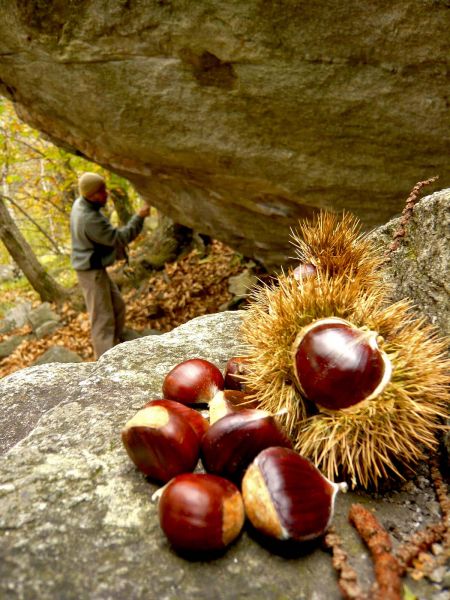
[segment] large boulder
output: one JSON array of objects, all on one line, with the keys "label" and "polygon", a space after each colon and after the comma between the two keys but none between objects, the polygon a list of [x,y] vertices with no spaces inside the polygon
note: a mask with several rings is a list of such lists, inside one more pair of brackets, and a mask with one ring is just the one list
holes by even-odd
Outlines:
[{"label": "large boulder", "polygon": [[[7,598],[69,599],[144,598],[268,598],[335,600],[341,599],[330,557],[318,543],[299,546],[269,544],[248,529],[224,555],[208,561],[192,562],[179,557],[173,552],[159,527],[156,506],[149,499],[157,487],[142,476],[128,459],[120,440],[120,431],[127,420],[148,400],[160,396],[164,375],[179,361],[192,357],[205,357],[223,368],[227,359],[241,351],[237,339],[242,313],[237,310],[198,318],[167,334],[147,337],[120,345],[109,351],[96,362],[82,365],[46,365],[25,369],[3,380],[0,386],[4,429],[17,434],[2,442],[10,447],[0,464],[0,529],[4,532],[0,550],[0,596]],[[439,519],[439,507],[434,496],[426,466],[422,465],[415,480],[385,496],[353,493],[338,498],[335,523],[366,587],[373,579],[367,552],[348,522],[347,515],[351,502],[361,502],[374,511],[398,542],[414,529]],[[424,580],[407,584],[422,597],[429,597],[441,587]],[[30,406],[36,421],[30,422]]]},{"label": "large boulder", "polygon": [[232,246],[267,263],[281,264],[289,253],[288,228],[317,207],[347,208],[359,215],[367,226],[380,224],[399,211],[404,197],[417,180],[447,171],[450,124],[448,117],[448,77],[450,54],[450,12],[444,0],[402,0],[388,6],[364,0],[344,6],[337,0],[316,3],[224,1],[190,3],[136,2],[4,0],[0,25],[0,92],[12,99],[21,117],[59,143],[129,178],[147,200],[178,222],[227,242]]},{"label": "large boulder", "polygon": [[[243,313],[238,310],[197,318],[167,334],[142,338],[116,346],[94,363],[41,365],[20,371],[0,381],[0,450],[4,453],[0,465],[0,596],[7,598],[72,599],[141,598],[216,598],[225,600],[270,598],[334,600],[341,598],[329,555],[317,544],[279,546],[265,542],[249,528],[225,554],[208,561],[188,561],[174,554],[158,525],[157,507],[149,500],[156,487],[135,470],[122,447],[119,432],[129,417],[149,399],[160,397],[164,375],[177,363],[187,358],[203,357],[223,368],[228,358],[242,352],[238,335]],[[338,498],[335,525],[365,588],[374,580],[368,552],[347,521],[349,505],[356,501],[373,510],[392,536],[395,546],[416,530],[441,518],[427,464],[421,464],[412,480],[383,494],[353,492]],[[448,574],[442,566],[428,578],[407,581],[410,592],[422,599],[444,599]],[[424,199],[413,212],[419,236],[433,246],[439,231],[428,228],[432,220],[419,218],[422,213],[448,199],[448,193]],[[430,252],[427,269],[417,271],[423,294],[427,286],[427,274],[441,258]],[[413,253],[406,253],[402,261],[415,260]],[[435,545],[436,553],[443,547]]]},{"label": "large boulder", "polygon": [[76,353],[64,347],[64,346],[55,345],[50,347],[34,361],[32,366],[54,363],[78,363],[83,362],[83,359]]},{"label": "large boulder", "polygon": [[[409,298],[419,314],[424,315],[446,336],[450,336],[450,189],[445,189],[423,198],[414,209],[406,228],[405,237],[401,239],[398,249],[390,253],[389,267],[386,271],[386,280],[392,287],[392,301]],[[375,230],[370,237],[385,248],[389,247],[394,233],[400,225],[400,218],[396,218]]]}]

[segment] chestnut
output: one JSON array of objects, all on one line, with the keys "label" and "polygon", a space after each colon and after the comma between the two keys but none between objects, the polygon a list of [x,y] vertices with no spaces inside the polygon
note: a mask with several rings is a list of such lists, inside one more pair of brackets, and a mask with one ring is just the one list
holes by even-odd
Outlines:
[{"label": "chestnut", "polygon": [[224,375],[224,389],[229,390],[246,391],[246,385],[243,377],[247,372],[248,358],[240,356],[230,358],[226,365]]},{"label": "chestnut", "polygon": [[211,425],[219,419],[227,414],[241,410],[245,408],[256,408],[257,404],[254,400],[248,400],[248,394],[242,391],[234,390],[225,390],[218,392],[210,402],[208,407],[209,409],[209,424]]},{"label": "chestnut", "polygon": [[127,422],[121,434],[123,443],[129,456],[139,470],[154,480],[165,483],[178,474],[195,470],[199,456],[199,436],[186,419],[176,412],[164,406],[153,405],[144,408],[137,412],[134,417]]},{"label": "chestnut", "polygon": [[277,446],[292,447],[291,441],[276,421],[274,417],[265,411],[252,409],[244,409],[227,414],[213,423],[203,437],[201,444],[201,460],[206,472],[217,474],[239,483],[247,467],[262,450],[271,446]]},{"label": "chestnut", "polygon": [[213,364],[206,360],[198,358],[194,358],[182,362],[175,366],[166,376],[163,383],[163,394],[164,398],[174,400],[185,404],[208,403],[219,390],[223,390],[224,382],[221,371]]},{"label": "chestnut", "polygon": [[292,272],[295,279],[300,282],[304,279],[310,278],[316,276],[317,268],[311,263],[300,263]]},{"label": "chestnut", "polygon": [[392,369],[390,360],[384,352],[379,349],[377,341],[378,336],[376,332],[360,329],[344,319],[333,317],[316,320],[301,330],[294,343],[293,350],[293,363],[296,382],[305,397],[320,407],[331,410],[337,410],[350,407],[362,401],[372,399],[379,395],[390,380]]},{"label": "chestnut", "polygon": [[196,410],[176,401],[164,399],[157,399],[147,402],[143,407],[156,406],[161,406],[165,407],[169,410],[176,412],[178,414],[188,422],[197,434],[200,442],[204,434],[209,427],[209,421]]},{"label": "chestnut", "polygon": [[271,447],[261,452],[255,459],[246,472],[242,482],[242,491],[246,513],[253,526],[266,535],[281,540],[306,541],[320,536],[326,531],[332,520],[336,493],[347,490],[347,483],[336,484],[326,479],[312,463],[291,449],[279,447]]},{"label": "chestnut", "polygon": [[197,474],[183,474],[176,477],[166,485],[161,494],[158,508],[160,524],[162,529],[172,545],[176,550],[183,551],[199,552],[221,550],[230,544],[239,534],[244,524],[245,514],[242,497],[236,486],[226,479],[214,475],[195,473]]}]

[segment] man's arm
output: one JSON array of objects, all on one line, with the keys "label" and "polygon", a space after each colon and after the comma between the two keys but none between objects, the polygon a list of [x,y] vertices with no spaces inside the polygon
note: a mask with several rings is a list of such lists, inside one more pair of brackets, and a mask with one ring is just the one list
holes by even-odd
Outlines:
[{"label": "man's arm", "polygon": [[85,231],[90,240],[98,244],[111,247],[124,246],[136,238],[142,230],[145,217],[149,214],[150,208],[146,205],[137,212],[124,226],[117,228],[113,227],[109,221],[102,213],[98,212],[93,215],[86,224]]}]

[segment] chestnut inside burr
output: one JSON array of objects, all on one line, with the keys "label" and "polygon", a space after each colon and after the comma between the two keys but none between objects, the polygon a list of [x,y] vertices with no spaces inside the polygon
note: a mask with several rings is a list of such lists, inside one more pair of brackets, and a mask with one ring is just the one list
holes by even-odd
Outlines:
[{"label": "chestnut inside burr", "polygon": [[316,276],[317,268],[313,264],[309,263],[300,263],[293,271],[293,275],[295,279],[301,282],[303,279],[307,279]]},{"label": "chestnut inside burr", "polygon": [[332,410],[347,408],[360,402],[374,397],[380,393],[390,378],[391,368],[389,359],[378,347],[376,339],[377,334],[359,329],[342,319],[329,318],[319,320],[307,327],[299,335],[294,345],[294,370],[300,389],[307,398],[321,407]]}]

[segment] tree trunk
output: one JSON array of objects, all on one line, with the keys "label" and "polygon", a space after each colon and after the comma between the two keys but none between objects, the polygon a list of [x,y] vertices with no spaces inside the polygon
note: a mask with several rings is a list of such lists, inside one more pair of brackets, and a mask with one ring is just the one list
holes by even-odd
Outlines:
[{"label": "tree trunk", "polygon": [[67,294],[63,288],[48,274],[37,259],[32,249],[21,233],[11,216],[0,194],[0,238],[11,256],[18,266],[22,271],[29,282],[39,295],[42,301],[61,303],[67,298]]},{"label": "tree trunk", "polygon": [[11,198],[7,196],[3,195],[1,199],[8,201],[28,219],[38,230],[49,242],[53,249],[58,256],[62,254],[61,250],[58,245],[46,231],[39,224],[32,216],[15,201]]}]

